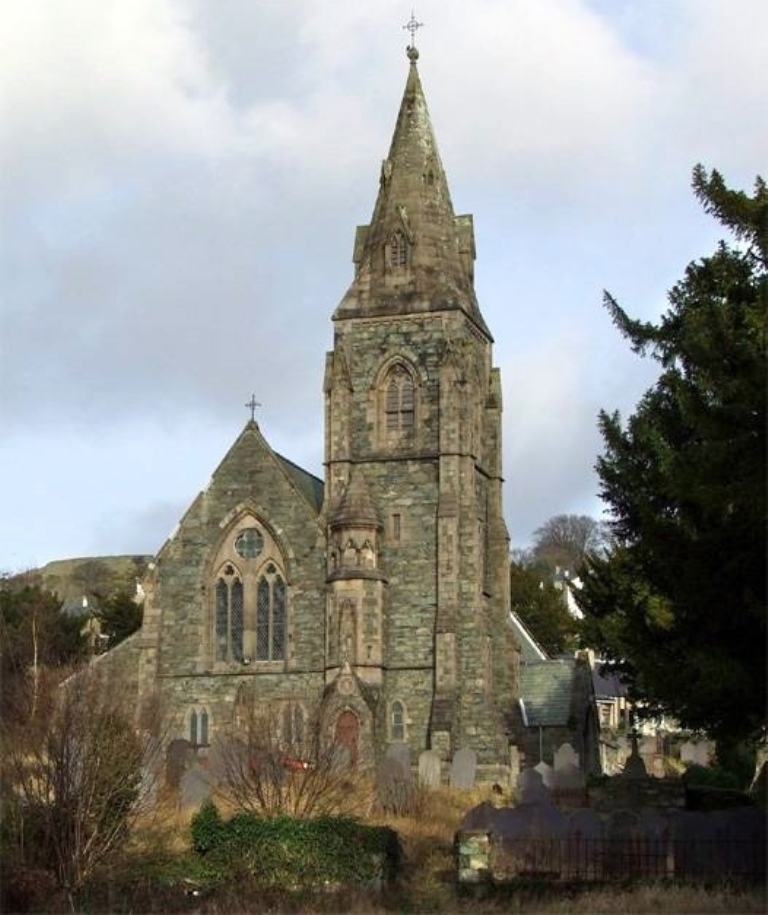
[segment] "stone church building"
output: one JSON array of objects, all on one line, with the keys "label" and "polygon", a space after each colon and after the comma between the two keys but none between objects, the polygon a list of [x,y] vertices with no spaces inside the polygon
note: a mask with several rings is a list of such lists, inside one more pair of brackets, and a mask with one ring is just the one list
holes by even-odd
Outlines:
[{"label": "stone church building", "polygon": [[249,421],[159,553],[145,585],[144,623],[139,632],[102,658],[135,687],[140,709],[158,698],[168,718],[170,739],[184,739],[206,747],[244,708],[273,709],[288,730],[317,722],[325,745],[342,744],[361,766],[381,758],[392,744],[407,743],[414,755],[430,747],[448,758],[460,748],[474,749],[481,764],[507,763],[518,696],[518,653],[509,620],[508,534],[502,514],[501,380],[492,358],[492,337],[481,313],[473,286],[474,242],[472,216],[455,214],[417,69],[417,50],[408,48],[408,76],[389,151],[382,163],[372,220],[355,231],[353,280],[333,313],[333,346],[325,365],[325,478],[323,482],[272,450],[255,421]]}]

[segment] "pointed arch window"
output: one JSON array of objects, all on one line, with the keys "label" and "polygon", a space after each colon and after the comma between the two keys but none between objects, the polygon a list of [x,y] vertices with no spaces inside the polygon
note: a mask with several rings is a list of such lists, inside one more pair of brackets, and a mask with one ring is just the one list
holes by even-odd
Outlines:
[{"label": "pointed arch window", "polygon": [[392,235],[390,239],[390,263],[392,267],[397,268],[407,266],[408,262],[409,247],[407,239],[404,233],[398,229]]},{"label": "pointed arch window", "polygon": [[209,745],[209,718],[207,710],[203,709],[193,709],[190,714],[189,719],[189,742],[194,747]]},{"label": "pointed arch window", "polygon": [[384,406],[385,422],[385,428],[388,433],[411,433],[415,424],[415,392],[413,379],[408,371],[401,365],[396,365],[388,374],[385,384],[385,402]]},{"label": "pointed arch window", "polygon": [[390,719],[389,723],[390,727],[390,739],[394,741],[401,741],[405,739],[405,722],[406,718],[404,705],[400,700],[394,700],[390,707]]},{"label": "pointed arch window", "polygon": [[232,564],[227,564],[217,580],[215,588],[215,647],[217,660],[243,660],[244,606],[243,584],[238,572]]},{"label": "pointed arch window", "polygon": [[207,653],[212,663],[250,665],[256,662],[288,662],[291,644],[289,592],[282,549],[266,525],[246,514],[226,535],[212,564],[212,577],[210,589],[210,627],[207,638]]},{"label": "pointed arch window", "polygon": [[284,660],[285,656],[286,630],[286,583],[273,563],[269,563],[265,572],[259,579],[256,589],[256,661]]}]

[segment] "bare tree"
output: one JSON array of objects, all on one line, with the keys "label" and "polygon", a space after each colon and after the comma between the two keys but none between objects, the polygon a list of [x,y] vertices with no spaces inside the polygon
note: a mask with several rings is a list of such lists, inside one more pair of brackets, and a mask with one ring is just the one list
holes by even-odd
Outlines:
[{"label": "bare tree", "polygon": [[213,751],[219,776],[218,792],[236,808],[263,816],[286,814],[298,817],[306,817],[330,814],[362,814],[371,806],[372,791],[368,780],[352,767],[343,748],[323,741],[316,713],[306,718],[303,707],[287,702],[281,709],[258,712],[253,708],[238,717],[238,721],[217,737]]},{"label": "bare tree", "polygon": [[550,518],[534,532],[534,539],[533,560],[552,569],[559,568],[574,574],[588,555],[600,552],[608,543],[608,529],[606,524],[589,516],[581,515],[560,514]]},{"label": "bare tree", "polygon": [[58,885],[65,890],[72,905],[74,895],[99,865],[107,861],[122,845],[133,821],[147,799],[151,784],[151,772],[156,770],[156,739],[137,733],[130,712],[122,702],[123,691],[112,688],[98,669],[90,666],[47,695],[45,704],[39,696],[34,700],[35,714],[23,726],[3,734],[5,755],[3,778],[6,813],[12,817],[11,836],[17,864],[53,871]]}]

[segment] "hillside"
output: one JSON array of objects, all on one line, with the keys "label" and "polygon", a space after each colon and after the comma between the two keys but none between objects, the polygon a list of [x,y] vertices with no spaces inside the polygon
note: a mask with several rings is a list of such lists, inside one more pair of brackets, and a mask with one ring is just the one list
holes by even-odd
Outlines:
[{"label": "hillside", "polygon": [[125,591],[134,594],[136,583],[142,579],[152,558],[144,555],[117,556],[85,557],[48,562],[45,566],[12,576],[7,581],[11,587],[33,584],[56,593],[65,605],[79,602],[83,596],[108,595],[118,591]]}]

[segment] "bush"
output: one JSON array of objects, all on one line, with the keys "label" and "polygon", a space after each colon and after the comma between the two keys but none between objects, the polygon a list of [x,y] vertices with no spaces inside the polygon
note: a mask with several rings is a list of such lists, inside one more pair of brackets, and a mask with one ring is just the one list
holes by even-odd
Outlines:
[{"label": "bush", "polygon": [[221,880],[250,879],[262,887],[278,887],[301,889],[346,885],[359,885],[390,879],[397,871],[400,861],[400,847],[396,833],[387,827],[366,826],[351,818],[329,816],[312,819],[300,819],[284,816],[265,819],[249,813],[239,813],[226,821],[222,820],[214,804],[206,802],[191,821],[192,844],[195,851]]}]

